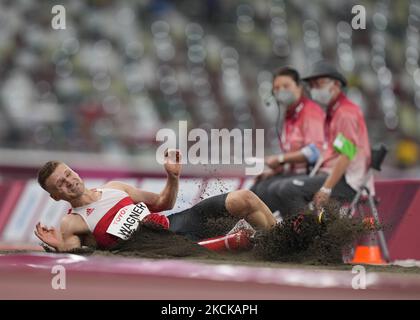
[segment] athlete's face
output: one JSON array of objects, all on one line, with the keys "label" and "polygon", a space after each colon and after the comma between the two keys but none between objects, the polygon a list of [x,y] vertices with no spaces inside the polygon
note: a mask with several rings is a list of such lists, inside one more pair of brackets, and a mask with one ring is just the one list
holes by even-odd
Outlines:
[{"label": "athlete's face", "polygon": [[58,165],[54,172],[50,175],[46,181],[46,187],[50,194],[53,199],[58,200],[62,200],[69,201],[75,199],[79,197],[84,193],[85,187],[83,182],[79,175],[66,165],[63,163]]}]

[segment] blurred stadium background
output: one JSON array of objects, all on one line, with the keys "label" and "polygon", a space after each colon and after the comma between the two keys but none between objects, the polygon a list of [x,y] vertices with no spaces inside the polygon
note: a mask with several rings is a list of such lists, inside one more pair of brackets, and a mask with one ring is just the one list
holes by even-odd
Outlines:
[{"label": "blurred stadium background", "polygon": [[[296,66],[303,74],[313,62],[324,58],[336,63],[349,79],[348,95],[362,106],[366,116],[372,143],[384,141],[391,149],[382,177],[420,177],[419,163],[420,119],[420,77],[419,56],[420,0],[396,1],[385,0],[367,1],[352,1],[342,0],[308,1],[261,0],[257,1],[216,0],[140,1],[75,0],[58,3],[54,1],[6,0],[0,3],[0,162],[3,176],[13,172],[5,169],[11,166],[36,167],[48,159],[67,158],[72,165],[97,167],[98,161],[113,167],[123,166],[153,170],[159,168],[155,160],[155,133],[162,127],[177,128],[179,120],[188,120],[190,128],[266,128],[266,152],[276,152],[278,147],[274,126],[277,109],[270,101],[271,73],[280,66],[287,64]],[[353,30],[351,26],[352,8],[355,4],[364,5],[367,14],[365,30]],[[51,26],[53,4],[63,4],[66,10],[66,30],[54,30]]]}]

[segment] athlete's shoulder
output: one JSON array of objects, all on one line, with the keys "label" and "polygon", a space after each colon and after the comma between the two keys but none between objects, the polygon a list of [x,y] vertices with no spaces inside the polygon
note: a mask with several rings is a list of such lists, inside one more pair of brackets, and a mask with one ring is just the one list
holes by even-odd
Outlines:
[{"label": "athlete's shoulder", "polygon": [[63,223],[67,223],[72,220],[73,220],[76,215],[73,211],[72,208],[70,208],[67,213],[67,214],[62,217],[61,222],[61,223],[65,222]]},{"label": "athlete's shoulder", "polygon": [[63,216],[60,223],[60,227],[62,231],[70,229],[73,224],[76,223],[81,220],[81,217],[77,214],[72,212],[72,208],[71,210],[70,208],[68,214]]},{"label": "athlete's shoulder", "polygon": [[63,234],[73,235],[84,234],[89,231],[88,227],[86,223],[80,215],[78,214],[72,213],[74,214],[68,214],[64,216],[61,220],[60,225],[60,229]]}]

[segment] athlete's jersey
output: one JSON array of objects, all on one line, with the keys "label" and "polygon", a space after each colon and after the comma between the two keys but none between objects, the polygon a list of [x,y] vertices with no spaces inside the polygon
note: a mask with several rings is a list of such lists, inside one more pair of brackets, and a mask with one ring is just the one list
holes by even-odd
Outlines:
[{"label": "athlete's jersey", "polygon": [[104,248],[109,248],[116,244],[119,239],[127,240],[137,228],[141,220],[150,213],[146,205],[142,203],[135,204],[126,192],[115,189],[104,188],[102,189],[95,189],[101,193],[100,199],[90,204],[83,206],[71,209],[71,213],[80,215],[85,221],[93,235],[99,247]]}]

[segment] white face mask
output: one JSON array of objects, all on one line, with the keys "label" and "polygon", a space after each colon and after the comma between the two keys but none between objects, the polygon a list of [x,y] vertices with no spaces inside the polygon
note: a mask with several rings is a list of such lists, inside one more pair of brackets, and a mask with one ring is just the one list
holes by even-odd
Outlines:
[{"label": "white face mask", "polygon": [[317,102],[321,105],[325,107],[329,104],[332,98],[332,93],[330,90],[332,87],[334,83],[332,81],[320,89],[312,89],[311,92],[311,96],[313,100]]},{"label": "white face mask", "polygon": [[281,89],[283,90],[278,90],[275,94],[276,100],[277,100],[279,104],[281,104],[285,106],[289,106],[296,102],[297,100],[297,99],[293,92],[289,90]]}]

